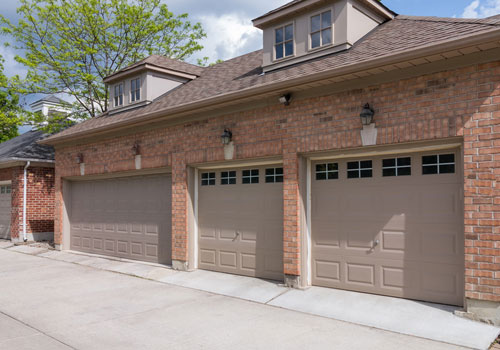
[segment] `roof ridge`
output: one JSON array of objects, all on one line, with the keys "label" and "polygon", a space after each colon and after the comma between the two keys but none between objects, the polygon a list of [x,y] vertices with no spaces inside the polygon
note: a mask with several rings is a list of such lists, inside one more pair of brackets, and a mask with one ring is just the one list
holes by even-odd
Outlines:
[{"label": "roof ridge", "polygon": [[476,19],[472,18],[458,18],[448,17],[426,16],[397,15],[394,20],[409,20],[421,22],[447,23],[457,23],[464,24],[462,23],[473,24],[479,24],[487,26],[500,26],[500,19],[499,15]]}]

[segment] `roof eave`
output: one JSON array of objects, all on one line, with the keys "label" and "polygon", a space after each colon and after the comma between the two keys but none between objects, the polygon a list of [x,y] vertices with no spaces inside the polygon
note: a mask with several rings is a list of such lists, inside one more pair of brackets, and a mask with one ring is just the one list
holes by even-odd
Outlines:
[{"label": "roof eave", "polygon": [[192,80],[198,77],[198,75],[194,74],[187,73],[165,68],[150,64],[151,63],[144,63],[131,69],[129,69],[116,73],[104,78],[103,82],[107,84],[115,82],[122,79],[127,76],[140,73],[144,71],[154,71],[175,76],[181,78]]},{"label": "roof eave", "polygon": [[55,161],[56,160],[46,160],[30,158],[24,158],[10,157],[12,158],[8,158],[0,159],[0,168],[6,168],[24,165],[28,162],[32,163],[32,165],[37,166],[46,165],[44,166],[50,167],[54,167]]},{"label": "roof eave", "polygon": [[217,96],[170,108],[162,109],[93,130],[88,130],[58,137],[57,134],[41,141],[38,143],[50,145],[62,144],[69,140],[88,137],[97,134],[108,133],[115,129],[146,122],[153,120],[167,117],[172,118],[181,113],[187,113],[199,109],[230,102],[240,98],[274,92],[279,92],[284,89],[303,84],[321,80],[327,80],[338,76],[355,73],[364,70],[368,70],[422,57],[448,52],[453,50],[494,41],[500,40],[500,27],[478,34],[472,35],[466,38],[445,40],[424,46],[417,49],[410,49],[380,57],[369,61],[361,62],[331,70],[279,81],[271,84],[243,89],[223,94]]}]

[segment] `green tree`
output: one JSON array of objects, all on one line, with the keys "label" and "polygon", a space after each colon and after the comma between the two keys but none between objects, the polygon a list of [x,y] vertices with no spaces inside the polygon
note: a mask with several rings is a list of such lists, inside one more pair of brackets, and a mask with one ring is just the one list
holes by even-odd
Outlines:
[{"label": "green tree", "polygon": [[29,70],[25,78],[14,77],[13,81],[19,92],[24,94],[37,93],[51,94],[64,92],[74,97],[77,118],[93,117],[108,110],[108,92],[103,82],[105,77],[151,54],[158,54],[181,60],[185,59],[195,52],[203,48],[198,41],[206,36],[200,23],[191,24],[188,20],[188,14],[175,15],[159,0],[20,0],[21,6],[16,10],[21,17],[17,24],[0,15],[1,32],[13,38],[12,46],[24,53],[15,58]]},{"label": "green tree", "polygon": [[3,142],[15,137],[18,136],[18,127],[22,125],[25,114],[23,110],[19,105],[19,96],[10,85],[9,80],[4,74],[4,68],[3,64],[4,60],[0,55],[0,142]]}]

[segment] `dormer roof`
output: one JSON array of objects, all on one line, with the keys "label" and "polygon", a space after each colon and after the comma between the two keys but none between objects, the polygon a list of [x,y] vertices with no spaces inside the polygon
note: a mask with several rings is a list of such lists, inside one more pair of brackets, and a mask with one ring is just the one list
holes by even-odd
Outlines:
[{"label": "dormer roof", "polygon": [[191,64],[164,56],[158,55],[152,55],[118,71],[108,76],[104,80],[105,83],[110,83],[119,80],[128,75],[137,73],[144,70],[150,70],[168,74],[192,80],[200,76],[204,68],[196,65]]},{"label": "dormer roof", "polygon": [[[294,0],[267,13],[252,20],[255,27],[262,29],[268,25],[283,18],[309,9],[313,7],[321,5],[328,2],[328,0]],[[387,20],[393,19],[397,14],[388,8],[379,1],[375,0],[361,0],[362,3],[374,10],[380,15]]]}]

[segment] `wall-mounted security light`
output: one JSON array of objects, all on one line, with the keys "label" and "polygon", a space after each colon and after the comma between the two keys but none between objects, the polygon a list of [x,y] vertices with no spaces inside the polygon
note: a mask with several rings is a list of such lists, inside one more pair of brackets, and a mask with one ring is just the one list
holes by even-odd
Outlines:
[{"label": "wall-mounted security light", "polygon": [[77,164],[81,164],[84,163],[84,157],[82,153],[78,153],[76,157],[76,162]]},{"label": "wall-mounted security light", "polygon": [[279,97],[279,102],[284,105],[287,106],[290,104],[291,98],[291,94],[285,94]]},{"label": "wall-mounted security light", "polygon": [[221,140],[223,145],[229,145],[232,140],[232,132],[228,129],[226,128],[221,136]]},{"label": "wall-mounted security light", "polygon": [[360,114],[361,121],[363,125],[369,125],[373,123],[374,115],[375,113],[372,107],[367,103],[366,103],[362,110],[362,111]]}]

